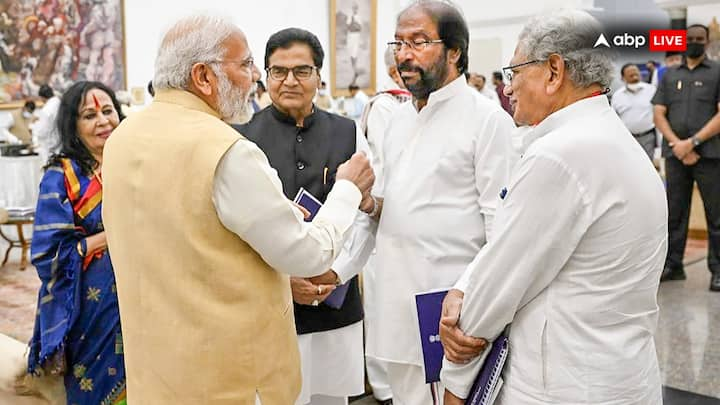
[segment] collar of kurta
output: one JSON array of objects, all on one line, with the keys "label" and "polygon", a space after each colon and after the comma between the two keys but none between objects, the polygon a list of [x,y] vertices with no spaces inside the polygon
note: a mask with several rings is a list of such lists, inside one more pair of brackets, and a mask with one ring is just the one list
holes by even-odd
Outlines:
[{"label": "collar of kurta", "polygon": [[599,95],[579,100],[551,114],[535,127],[533,135],[536,139],[543,136],[556,129],[565,125],[571,121],[576,120],[582,120],[586,117],[600,114],[609,108],[609,102],[606,95]]},{"label": "collar of kurta", "polygon": [[[297,126],[295,118],[291,117],[290,115],[286,114],[278,109],[274,104],[270,104],[270,109],[272,114],[277,120],[281,122],[286,123],[292,126]],[[312,126],[315,120],[317,108],[313,105],[311,112],[308,116],[304,117],[303,122],[302,128],[308,128]]]},{"label": "collar of kurta", "polygon": [[220,114],[199,97],[188,91],[172,89],[163,89],[156,92],[153,102],[169,103],[179,105],[189,109],[200,111],[218,118],[221,118]]},{"label": "collar of kurta", "polygon": [[[464,75],[460,73],[460,76],[451,82],[430,94],[427,103],[423,109],[433,106],[433,105],[453,97],[463,91],[468,89],[467,82]],[[414,102],[416,109],[417,111],[417,104]]]}]

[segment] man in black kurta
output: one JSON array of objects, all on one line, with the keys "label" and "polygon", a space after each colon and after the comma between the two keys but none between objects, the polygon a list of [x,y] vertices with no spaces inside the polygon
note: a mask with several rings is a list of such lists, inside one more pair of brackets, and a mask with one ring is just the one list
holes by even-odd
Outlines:
[{"label": "man in black kurta", "polygon": [[[296,126],[295,119],[278,110],[273,104],[254,115],[251,121],[246,124],[235,126],[238,131],[256,144],[267,155],[270,165],[277,171],[283,186],[283,192],[289,200],[294,198],[302,186],[323,203],[334,184],[334,177],[338,166],[350,158],[356,149],[356,129],[353,121],[317,108],[304,119],[303,126]],[[362,308],[356,275],[351,281],[344,304],[337,310],[320,302],[318,306],[295,304],[296,331],[300,334],[336,329],[362,320]]]},{"label": "man in black kurta", "polygon": [[[267,156],[270,164],[277,171],[287,198],[293,200],[301,187],[323,202],[333,186],[338,167],[355,153],[358,140],[355,123],[351,120],[316,108],[312,101],[320,84],[319,70],[322,66],[323,50],[315,35],[304,30],[290,28],[272,35],[268,41],[265,56],[268,90],[273,104],[254,114],[251,122],[233,127],[259,146]],[[334,267],[324,274],[310,279],[291,278],[296,326],[299,339],[303,377],[303,386],[296,404],[346,404],[348,396],[362,394],[364,390],[362,335],[362,322],[363,314],[357,275],[349,268],[358,266],[342,266],[336,261]],[[349,283],[349,288],[340,309],[325,304],[328,293],[339,283]],[[365,200],[361,207],[366,212],[372,209]]]}]

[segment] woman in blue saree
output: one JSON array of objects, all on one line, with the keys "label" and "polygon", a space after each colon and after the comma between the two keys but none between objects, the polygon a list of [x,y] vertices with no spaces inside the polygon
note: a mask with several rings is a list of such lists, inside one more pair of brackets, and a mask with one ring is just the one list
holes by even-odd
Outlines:
[{"label": "woman in blue saree", "polygon": [[41,280],[34,334],[31,341],[28,367],[30,373],[63,375],[68,405],[124,404],[126,395],[122,339],[114,273],[106,244],[101,214],[102,202],[102,154],[105,141],[124,117],[113,92],[101,83],[84,81],[74,84],[64,95],[59,108],[57,122],[62,144],[60,153],[50,158],[40,186],[31,250],[32,259]]}]

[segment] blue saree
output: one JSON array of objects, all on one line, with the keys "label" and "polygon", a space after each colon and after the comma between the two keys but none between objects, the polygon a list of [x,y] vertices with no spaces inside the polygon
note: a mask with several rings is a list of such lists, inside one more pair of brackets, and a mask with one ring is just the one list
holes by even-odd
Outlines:
[{"label": "blue saree", "polygon": [[48,168],[41,181],[31,248],[32,260],[41,281],[34,332],[30,345],[28,369],[32,373],[64,374],[68,405],[111,405],[125,403],[125,374],[119,313],[113,268],[107,251],[87,252],[85,237],[104,231],[101,218],[102,198],[102,182],[95,176],[84,176],[75,161],[63,159],[62,164]]}]

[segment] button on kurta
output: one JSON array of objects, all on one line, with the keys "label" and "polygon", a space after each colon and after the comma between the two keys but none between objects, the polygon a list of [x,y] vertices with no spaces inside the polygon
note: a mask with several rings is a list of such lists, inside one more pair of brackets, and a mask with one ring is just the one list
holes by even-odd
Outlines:
[{"label": "button on kurta", "polygon": [[302,135],[298,134],[297,136],[296,134],[296,140],[298,143],[302,143],[303,142],[303,138]]},{"label": "button on kurta", "polygon": [[304,162],[300,161],[299,160],[296,164],[297,169],[299,170],[303,170],[305,167],[305,166]]}]

